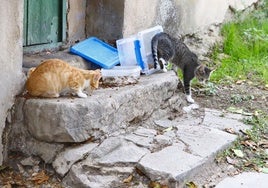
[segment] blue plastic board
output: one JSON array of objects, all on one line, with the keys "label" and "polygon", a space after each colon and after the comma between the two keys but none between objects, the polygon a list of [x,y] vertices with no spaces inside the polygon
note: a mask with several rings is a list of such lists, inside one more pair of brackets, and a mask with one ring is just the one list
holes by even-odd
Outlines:
[{"label": "blue plastic board", "polygon": [[71,52],[84,58],[106,69],[109,69],[118,64],[119,64],[119,58],[117,49],[102,41],[95,37],[91,37],[75,45],[70,48],[70,52]]}]

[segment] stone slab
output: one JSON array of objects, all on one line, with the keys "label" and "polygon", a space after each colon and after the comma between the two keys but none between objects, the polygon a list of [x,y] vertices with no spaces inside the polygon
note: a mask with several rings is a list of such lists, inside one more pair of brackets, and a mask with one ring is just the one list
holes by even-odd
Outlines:
[{"label": "stone slab", "polygon": [[267,188],[268,186],[268,174],[253,172],[244,172],[244,173],[231,177],[226,178],[218,184],[217,184],[215,188]]},{"label": "stone slab", "polygon": [[119,181],[118,177],[115,175],[95,175],[91,172],[83,169],[81,166],[76,165],[74,166],[73,166],[68,174],[63,180],[63,182],[62,182],[65,187],[77,187],[82,188],[95,187],[110,188],[112,184],[112,182],[117,181]]},{"label": "stone slab", "polygon": [[103,143],[94,149],[90,154],[88,158],[93,161],[93,163],[100,165],[104,165],[111,166],[117,164],[126,163],[124,164],[133,163],[137,163],[145,154],[149,153],[149,150],[145,148],[139,147],[131,142],[126,141],[124,138],[118,137],[111,137],[107,139],[103,141]]},{"label": "stone slab", "polygon": [[185,177],[188,177],[202,169],[206,168],[206,164],[214,157],[217,152],[224,149],[235,140],[236,136],[216,129],[210,128],[203,126],[197,126],[177,125],[177,136],[184,146],[175,144],[171,146],[165,148],[159,151],[145,155],[138,164],[138,167],[149,177],[153,180],[172,179],[178,182],[184,181]]},{"label": "stone slab", "polygon": [[52,164],[53,167],[59,175],[64,176],[69,170],[74,163],[86,157],[92,149],[93,149],[99,144],[93,143],[89,143],[87,144],[80,145],[73,147],[65,148],[65,150],[63,152],[59,153],[55,159]]},{"label": "stone slab", "polygon": [[126,140],[134,143],[138,145],[139,146],[147,148],[150,148],[152,144],[153,140],[153,138],[151,137],[143,137],[132,133],[125,136],[125,138]]},{"label": "stone slab", "polygon": [[166,128],[172,127],[176,125],[176,122],[173,121],[168,119],[159,119],[161,120],[156,120],[154,121],[155,125],[159,126],[160,127],[165,129]]},{"label": "stone slab", "polygon": [[200,156],[200,157],[204,158],[209,157],[216,153],[217,152],[224,149],[231,143],[235,140],[237,136],[220,130],[203,126],[194,126],[180,125],[178,126],[177,127],[177,135],[181,141],[185,144],[186,148],[187,151],[194,155]]},{"label": "stone slab", "polygon": [[187,173],[189,171],[195,166],[197,166],[202,162],[202,158],[198,156],[193,155],[182,150],[181,147],[177,146],[169,146],[158,152],[152,153],[145,156],[144,156],[138,164],[138,168],[139,168],[153,181],[165,179],[170,179],[177,180],[181,174]]},{"label": "stone slab", "polygon": [[239,130],[244,130],[244,131],[251,128],[250,126],[243,123],[241,119],[245,118],[249,116],[244,116],[240,114],[229,113],[213,109],[205,109],[205,114],[204,119],[202,123],[202,125],[215,128],[222,130],[224,130],[230,128],[234,130],[234,132],[238,134],[241,131]]},{"label": "stone slab", "polygon": [[135,131],[125,136],[125,139],[134,143],[139,146],[147,148],[150,148],[153,142],[153,139],[154,137],[157,133],[157,131],[153,129],[148,129],[141,127],[140,127]]}]

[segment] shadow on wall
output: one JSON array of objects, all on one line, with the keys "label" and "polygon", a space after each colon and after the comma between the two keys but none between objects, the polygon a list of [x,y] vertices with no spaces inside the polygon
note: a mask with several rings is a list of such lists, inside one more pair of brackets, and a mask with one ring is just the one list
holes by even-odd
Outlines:
[{"label": "shadow on wall", "polygon": [[111,1],[107,0],[88,0],[87,2],[86,15],[86,37],[95,36],[106,41],[108,43],[115,45],[115,41],[120,38],[122,38],[122,34],[124,17],[124,4],[125,0],[115,0]]}]

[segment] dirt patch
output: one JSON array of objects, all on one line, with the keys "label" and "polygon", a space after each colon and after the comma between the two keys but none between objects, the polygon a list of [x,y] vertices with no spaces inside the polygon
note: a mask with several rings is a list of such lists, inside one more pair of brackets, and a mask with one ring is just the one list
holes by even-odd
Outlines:
[{"label": "dirt patch", "polygon": [[0,187],[7,188],[11,188],[15,187],[19,188],[34,187],[32,188],[39,187],[45,187],[62,188],[61,181],[60,177],[57,175],[51,165],[48,165],[43,162],[37,157],[28,157],[28,158],[24,155],[20,153],[16,152],[12,152],[9,156],[8,163],[0,167]]},{"label": "dirt patch", "polygon": [[[214,85],[214,88],[206,89],[197,87],[193,87],[193,97],[198,104],[203,108],[212,108],[222,110],[227,110],[231,107],[232,108],[243,110],[245,112],[253,113],[256,111],[261,111],[268,115],[268,88],[260,85],[254,85],[244,82],[244,83],[225,85]],[[213,187],[222,180],[227,177],[236,175],[242,172],[240,169],[236,168],[232,165],[228,164],[228,162],[222,162],[218,163],[214,160],[212,167],[208,172],[208,174],[202,174],[197,177],[192,181],[198,185],[202,185],[203,188]],[[212,89],[214,89],[212,93]]]},{"label": "dirt patch", "polygon": [[241,84],[233,84],[226,86],[221,85],[215,86],[214,94],[209,94],[209,90],[203,90],[193,88],[193,96],[197,102],[203,107],[208,108],[213,108],[222,110],[226,110],[230,107],[234,107],[238,109],[242,109],[247,112],[253,112],[257,110],[260,110],[268,114],[268,88],[257,86],[251,85],[247,83]]}]

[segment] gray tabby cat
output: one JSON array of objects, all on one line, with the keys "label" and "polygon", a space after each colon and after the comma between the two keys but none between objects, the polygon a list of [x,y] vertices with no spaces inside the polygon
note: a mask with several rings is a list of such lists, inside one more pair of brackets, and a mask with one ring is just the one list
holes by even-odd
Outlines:
[{"label": "gray tabby cat", "polygon": [[165,72],[167,71],[166,67],[170,59],[172,65],[172,69],[175,71],[176,75],[179,67],[182,71],[183,75],[183,79],[184,89],[186,94],[186,98],[189,103],[195,103],[191,96],[191,91],[190,84],[191,80],[195,77],[200,81],[198,82],[204,82],[208,80],[212,71],[204,65],[200,64],[197,55],[190,51],[189,49],[183,42],[176,38],[172,37],[166,33],[161,32],[155,35],[152,39],[152,52],[154,60],[154,68],[163,70]]}]

